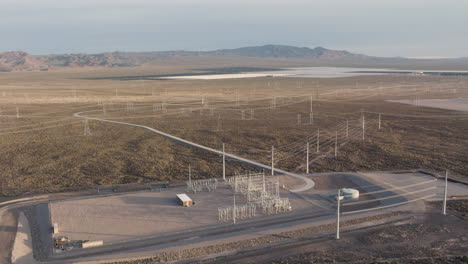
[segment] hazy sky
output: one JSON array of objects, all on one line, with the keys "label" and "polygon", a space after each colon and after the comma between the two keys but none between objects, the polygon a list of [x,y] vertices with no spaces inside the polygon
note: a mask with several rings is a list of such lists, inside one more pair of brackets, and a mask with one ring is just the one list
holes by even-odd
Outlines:
[{"label": "hazy sky", "polygon": [[281,44],[310,47],[320,46],[379,56],[436,57],[451,57],[468,56],[468,0],[462,0],[229,0],[49,0],[0,0],[0,51],[23,50],[33,54],[67,53],[117,51],[202,50],[269,44]]}]

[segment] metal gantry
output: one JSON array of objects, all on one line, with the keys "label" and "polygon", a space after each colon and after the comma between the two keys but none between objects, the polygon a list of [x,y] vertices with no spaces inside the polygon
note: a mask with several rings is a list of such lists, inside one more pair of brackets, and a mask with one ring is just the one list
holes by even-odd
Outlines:
[{"label": "metal gantry", "polygon": [[190,179],[187,183],[187,187],[189,192],[193,192],[194,193],[198,192],[205,191],[211,192],[216,190],[218,185],[218,181],[215,177],[210,179],[192,180]]},{"label": "metal gantry", "polygon": [[284,198],[280,197],[279,188],[279,178],[277,177],[268,179],[264,173],[250,173],[245,175],[239,175],[227,178],[226,179],[227,184],[234,190],[234,201],[235,199],[235,194],[239,193],[245,196],[247,204],[239,206],[234,204],[233,206],[218,208],[219,221],[229,221],[232,219],[235,223],[235,219],[241,219],[255,217],[257,208],[260,208],[264,214],[270,214],[291,211],[292,207],[288,198]]}]

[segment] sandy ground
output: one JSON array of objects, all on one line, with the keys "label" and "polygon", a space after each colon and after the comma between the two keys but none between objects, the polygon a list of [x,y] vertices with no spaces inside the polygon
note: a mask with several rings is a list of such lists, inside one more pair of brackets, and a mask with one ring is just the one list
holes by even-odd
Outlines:
[{"label": "sandy ground", "polygon": [[279,178],[280,186],[290,190],[299,188],[304,186],[304,181],[300,179],[291,176],[285,175],[280,175]]},{"label": "sandy ground", "polygon": [[[160,192],[141,192],[97,198],[65,201],[50,204],[52,221],[59,224],[60,235],[65,235],[74,240],[103,240],[107,243],[137,238],[143,236],[173,232],[181,232],[188,230],[226,224],[218,221],[218,207],[225,207],[233,204],[233,193],[231,189],[225,186],[219,186],[216,192],[202,192],[194,194],[187,193],[195,202],[195,206],[187,208],[179,205],[175,194],[187,192],[185,187],[179,187]],[[313,211],[319,208],[284,190],[281,190],[281,196],[289,198],[293,208],[293,212],[307,208]],[[238,205],[247,203],[241,194],[236,194],[236,201]],[[260,210],[256,218],[263,217]]]},{"label": "sandy ground", "polygon": [[29,223],[26,217],[22,211],[19,216],[18,223],[17,232],[13,248],[11,261],[15,264],[27,264],[36,263],[33,257],[32,241],[31,236],[30,230]]},{"label": "sandy ground", "polygon": [[11,257],[11,253],[14,239],[16,234],[17,226],[17,214],[11,211],[4,211],[2,214],[0,211],[0,219],[2,220],[0,226],[0,263],[3,264],[10,263]]},{"label": "sandy ground", "polygon": [[[229,206],[233,203],[233,192],[226,186],[220,185],[216,192],[202,192],[194,194],[187,193],[195,202],[195,206],[188,208],[180,206],[174,196],[178,193],[186,193],[185,187],[176,187],[160,192],[149,191],[129,193],[111,196],[55,202],[50,205],[53,223],[58,223],[61,234],[77,240],[102,240],[106,243],[129,240],[144,236],[180,232],[226,224],[219,222],[217,208]],[[394,174],[387,172],[374,172],[376,173],[351,174],[339,173],[333,177],[324,174],[311,176],[318,184],[319,190],[310,190],[300,194],[293,194],[283,190],[281,196],[290,198],[293,209],[293,213],[307,210],[311,212],[334,207],[334,201],[329,196],[336,193],[336,188],[353,187],[359,189],[362,195],[358,201],[343,201],[343,212],[372,208],[383,205],[407,201],[401,194],[409,194],[416,199],[435,193],[435,198],[440,198],[443,183],[428,175],[417,173],[404,173]],[[464,186],[451,183],[449,187],[449,195],[468,193],[468,189]],[[383,192],[380,184],[389,188],[398,188],[416,184],[397,191]],[[238,205],[246,203],[245,199],[242,195],[236,194],[236,201]],[[267,217],[258,212],[256,219]],[[288,179],[281,178],[282,183]],[[365,179],[360,181],[359,175]]]},{"label": "sandy ground", "polygon": [[[249,229],[239,232],[234,236],[222,234],[213,236],[205,239],[201,238],[195,238],[191,240],[180,241],[162,246],[153,246],[122,252],[114,252],[111,257],[99,259],[112,259],[140,257],[166,253],[179,255],[179,257],[186,258],[190,252],[202,252],[209,255],[210,249],[217,248],[228,252],[232,250],[234,252],[240,248],[252,246],[251,240],[258,240],[258,244],[267,243],[271,243],[278,240],[275,238],[286,239],[294,237],[300,237],[309,234],[310,229],[317,229],[311,233],[324,232],[333,231],[334,225],[332,224],[331,230],[327,226],[330,222],[330,216],[316,218],[312,221],[309,219],[292,223],[287,223],[263,228]],[[348,220],[363,218],[370,218],[370,214],[355,216],[346,216],[342,218],[344,224]],[[96,258],[84,256],[80,261],[88,261]],[[196,263],[192,259],[184,263]],[[401,217],[405,218],[406,215],[394,216],[397,218]],[[160,262],[143,262],[140,263],[162,263]],[[385,221],[393,217],[386,216]],[[342,226],[345,230],[348,227]],[[237,244],[237,246],[233,245],[232,243]],[[390,210],[387,214],[391,214]],[[253,242],[255,245],[257,242]]]},{"label": "sandy ground", "polygon": [[460,111],[468,112],[468,98],[455,98],[453,99],[429,99],[407,100],[390,100],[390,102],[395,102],[399,103],[415,105],[419,106],[435,108]]}]

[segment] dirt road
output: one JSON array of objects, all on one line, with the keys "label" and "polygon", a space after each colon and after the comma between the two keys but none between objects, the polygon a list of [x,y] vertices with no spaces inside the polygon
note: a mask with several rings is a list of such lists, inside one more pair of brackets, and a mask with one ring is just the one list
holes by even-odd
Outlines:
[{"label": "dirt road", "polygon": [[[238,156],[233,154],[225,153],[222,151],[211,148],[177,137],[163,132],[150,127],[136,124],[103,119],[83,116],[83,112],[79,112],[74,114],[75,117],[82,118],[104,122],[112,123],[122,125],[131,126],[145,129],[180,143],[184,144],[207,151],[220,155],[224,155],[228,158],[232,159],[252,165],[267,170],[271,169],[271,166],[267,165],[244,158]],[[302,192],[310,189],[314,187],[315,183],[310,179],[301,175],[274,168],[275,173],[282,174],[294,177],[300,179],[304,181],[304,185],[295,189],[289,191],[293,192]]]}]

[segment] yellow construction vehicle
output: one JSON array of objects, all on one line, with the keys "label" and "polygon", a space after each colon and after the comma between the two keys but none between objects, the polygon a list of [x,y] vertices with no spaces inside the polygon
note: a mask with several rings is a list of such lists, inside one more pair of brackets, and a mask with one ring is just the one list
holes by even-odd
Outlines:
[{"label": "yellow construction vehicle", "polygon": [[66,236],[60,236],[55,238],[54,239],[54,246],[55,248],[64,250],[68,247],[70,246],[72,241]]}]

